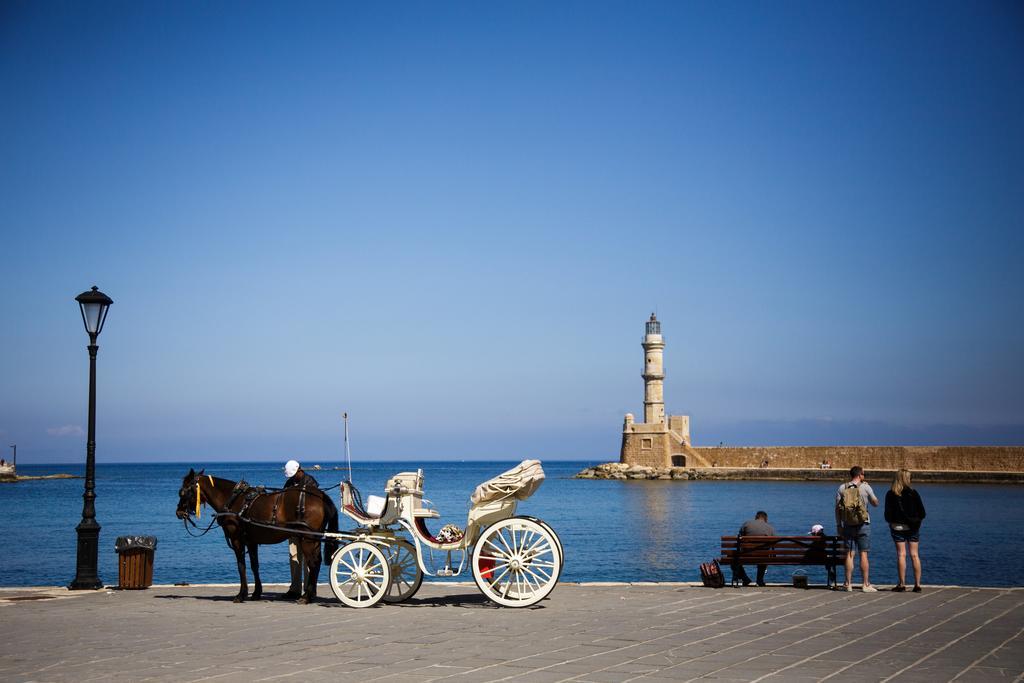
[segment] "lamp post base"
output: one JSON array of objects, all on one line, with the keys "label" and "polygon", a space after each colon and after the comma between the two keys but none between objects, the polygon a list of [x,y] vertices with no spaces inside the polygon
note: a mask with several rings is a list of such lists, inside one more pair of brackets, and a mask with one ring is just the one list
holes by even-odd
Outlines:
[{"label": "lamp post base", "polygon": [[76,528],[78,536],[77,541],[77,559],[76,576],[69,586],[69,590],[95,590],[103,587],[103,583],[98,576],[98,545],[100,526],[94,519],[83,519]]}]

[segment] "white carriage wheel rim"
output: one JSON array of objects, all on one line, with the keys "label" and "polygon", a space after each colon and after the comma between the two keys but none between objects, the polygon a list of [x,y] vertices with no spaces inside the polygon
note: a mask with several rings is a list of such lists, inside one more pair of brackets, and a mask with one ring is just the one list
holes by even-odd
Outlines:
[{"label": "white carriage wheel rim", "polygon": [[560,538],[550,525],[543,521],[538,519],[533,518],[530,520],[537,523],[552,535],[558,552],[559,572],[559,577],[564,565],[564,549]]},{"label": "white carriage wheel rim", "polygon": [[[524,607],[537,603],[549,594],[556,584],[560,571],[561,558],[552,532],[544,525],[532,520],[521,518],[511,518],[497,523],[485,530],[474,549],[472,563],[473,576],[478,586],[485,596],[500,605],[511,607]],[[485,572],[481,571],[480,562],[485,557],[493,562],[493,567]]]},{"label": "white carriage wheel rim", "polygon": [[383,597],[384,601],[388,603],[399,603],[412,597],[422,585],[423,573],[419,566],[415,547],[407,541],[399,540],[388,547],[389,561],[391,553],[397,553],[399,561],[390,563],[391,573],[391,582]]},{"label": "white carriage wheel rim", "polygon": [[330,584],[337,598],[344,604],[351,607],[370,607],[382,599],[390,582],[390,569],[387,559],[379,549],[368,543],[358,541],[345,545],[337,551],[332,559],[330,570]]}]

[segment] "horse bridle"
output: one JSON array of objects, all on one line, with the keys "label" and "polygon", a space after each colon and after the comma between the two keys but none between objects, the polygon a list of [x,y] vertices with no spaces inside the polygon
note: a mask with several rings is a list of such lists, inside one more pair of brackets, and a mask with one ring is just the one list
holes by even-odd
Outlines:
[{"label": "horse bridle", "polygon": [[[194,487],[196,495],[195,511],[195,515],[197,518],[201,518],[201,506],[202,500],[200,488],[202,473],[197,473],[193,475],[193,481],[179,490],[179,498],[183,497],[190,488]],[[209,479],[211,486],[214,486],[212,475],[204,475]]]},{"label": "horse bridle", "polygon": [[[184,485],[179,491],[179,498],[184,497],[193,486],[196,492],[195,515],[197,518],[201,518],[201,503],[203,502],[200,489],[203,472],[193,474],[193,480],[188,485]],[[209,532],[217,521],[217,514],[213,515],[209,525],[199,534],[193,534],[189,528],[189,524],[198,529],[199,527],[192,518],[192,512],[190,509],[187,515],[182,519],[184,528],[191,536],[202,536]],[[213,485],[213,477],[207,474],[206,476],[209,480],[212,487]]]}]

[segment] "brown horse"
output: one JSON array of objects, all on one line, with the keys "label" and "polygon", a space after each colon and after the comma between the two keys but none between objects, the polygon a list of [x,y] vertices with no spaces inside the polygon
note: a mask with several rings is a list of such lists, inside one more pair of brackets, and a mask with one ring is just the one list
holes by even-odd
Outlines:
[{"label": "brown horse", "polygon": [[[308,572],[299,603],[306,604],[315,600],[319,572],[322,560],[319,533],[338,530],[338,512],[330,497],[315,487],[301,489],[297,487],[264,492],[233,481],[190,470],[183,480],[175,516],[187,522],[201,504],[207,504],[217,512],[216,522],[221,526],[228,544],[235,553],[241,588],[233,602],[242,602],[249,597],[244,554],[248,550],[255,585],[251,600],[260,600],[262,593],[262,585],[259,573],[258,545],[280,543],[294,537],[306,561]],[[337,548],[336,540],[326,539],[323,549],[330,558]],[[299,535],[296,531],[308,534]]]}]

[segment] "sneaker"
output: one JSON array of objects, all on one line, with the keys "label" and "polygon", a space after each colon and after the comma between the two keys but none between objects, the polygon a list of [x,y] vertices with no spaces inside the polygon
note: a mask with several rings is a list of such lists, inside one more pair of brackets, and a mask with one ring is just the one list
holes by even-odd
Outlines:
[{"label": "sneaker", "polygon": [[844,584],[841,588],[840,590],[847,592],[852,592],[853,590],[852,586],[849,584]]},{"label": "sneaker", "polygon": [[897,585],[891,589],[893,593],[894,592],[905,592],[907,588],[903,585]]},{"label": "sneaker", "polygon": [[868,593],[877,592],[877,588],[876,588],[872,585],[866,584],[862,586],[862,591]]},{"label": "sneaker", "polygon": [[922,589],[920,585],[915,585],[913,589],[912,588],[912,592],[917,593],[923,592],[922,591]]}]

